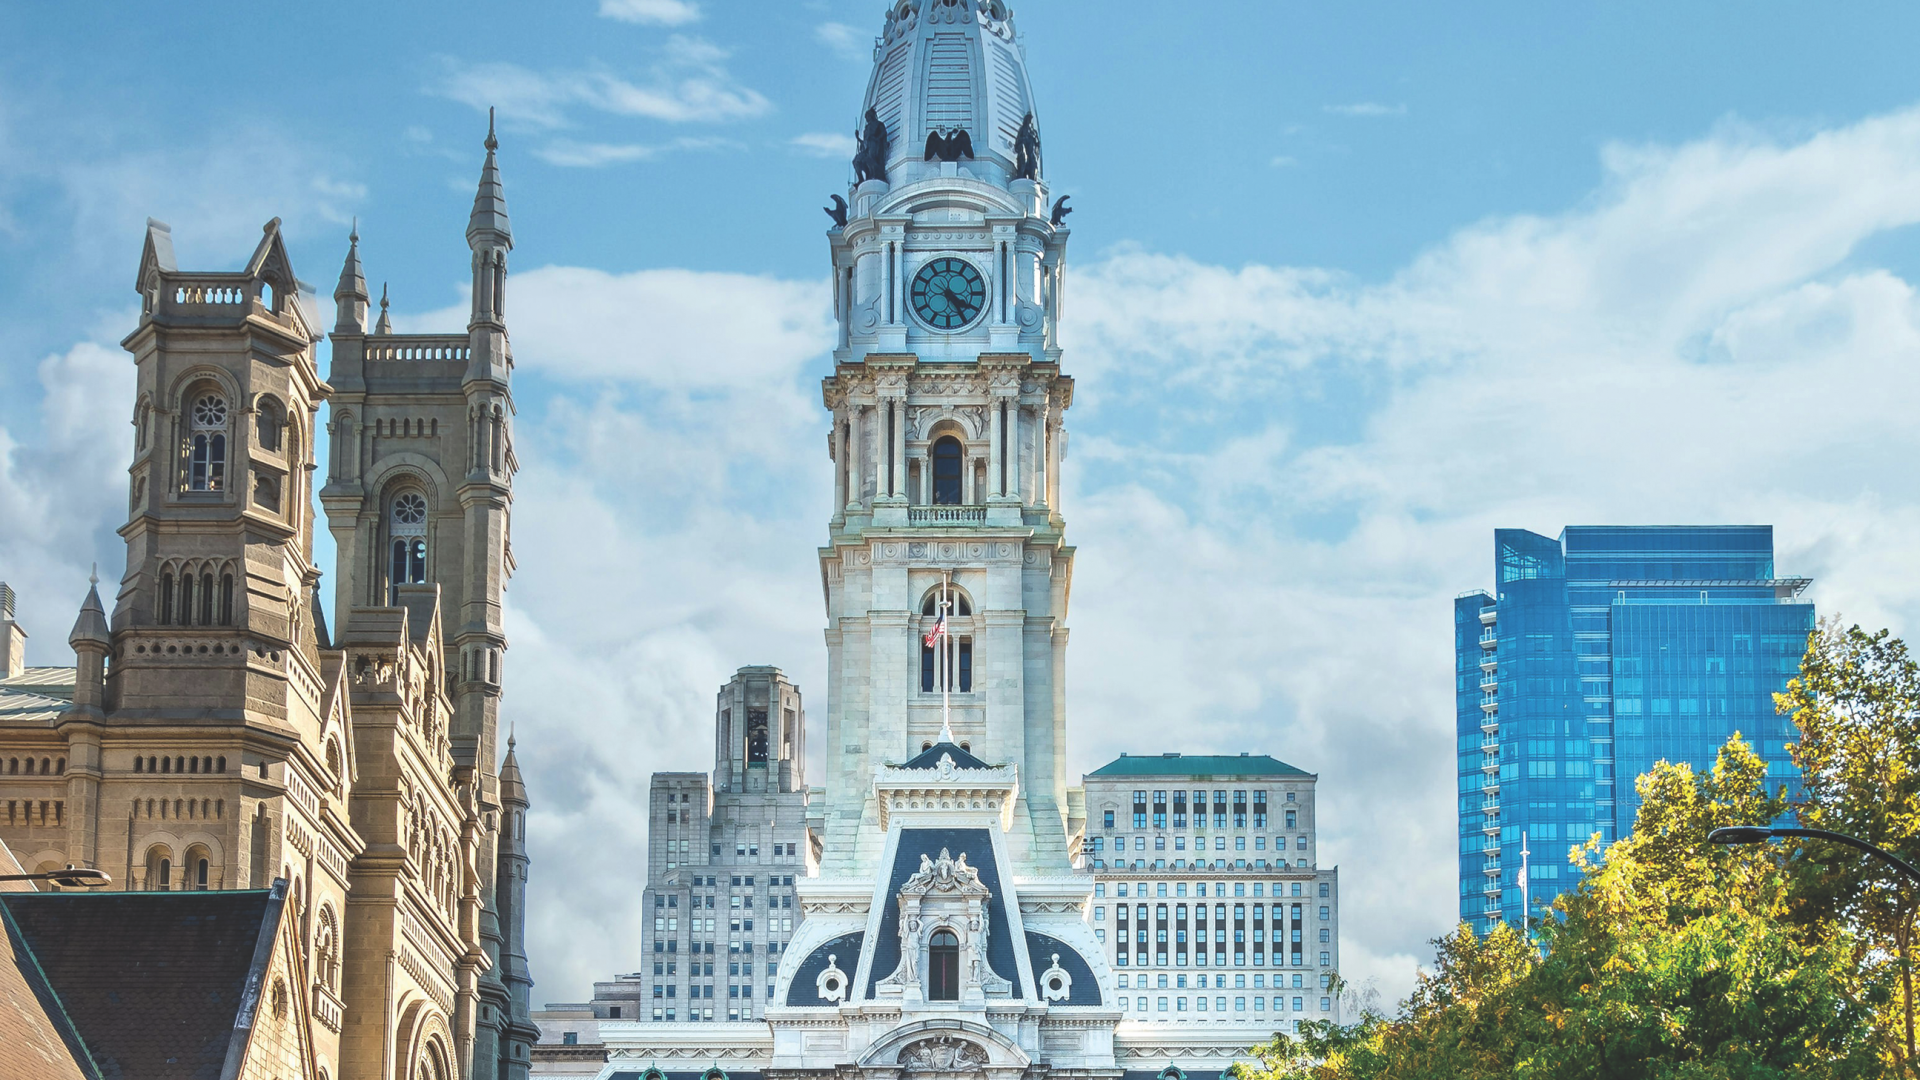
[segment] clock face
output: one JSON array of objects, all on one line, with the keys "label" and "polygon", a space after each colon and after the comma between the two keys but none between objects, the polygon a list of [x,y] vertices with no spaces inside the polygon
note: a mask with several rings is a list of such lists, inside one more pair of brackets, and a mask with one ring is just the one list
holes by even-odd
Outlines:
[{"label": "clock face", "polygon": [[956,257],[941,257],[933,260],[921,268],[911,283],[911,299],[914,310],[925,323],[936,330],[955,330],[973,323],[984,310],[986,299],[985,283],[979,271],[969,262]]}]

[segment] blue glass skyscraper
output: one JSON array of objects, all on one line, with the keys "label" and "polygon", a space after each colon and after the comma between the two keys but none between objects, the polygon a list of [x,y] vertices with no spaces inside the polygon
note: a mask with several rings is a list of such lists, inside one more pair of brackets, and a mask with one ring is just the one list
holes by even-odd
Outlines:
[{"label": "blue glass skyscraper", "polygon": [[1740,731],[1767,761],[1769,784],[1792,785],[1796,778],[1786,746],[1794,737],[1791,721],[1774,713],[1772,698],[1796,672],[1816,615],[1800,597],[1810,579],[1775,577],[1771,527],[1567,527],[1558,540],[1515,528],[1495,530],[1496,596],[1477,590],[1455,600],[1457,757],[1461,918],[1484,933],[1500,920],[1519,926],[1521,847],[1526,842],[1533,912],[1578,882],[1566,853],[1597,832],[1607,842],[1630,831],[1637,811],[1634,780],[1661,759],[1707,767],[1729,735]]}]

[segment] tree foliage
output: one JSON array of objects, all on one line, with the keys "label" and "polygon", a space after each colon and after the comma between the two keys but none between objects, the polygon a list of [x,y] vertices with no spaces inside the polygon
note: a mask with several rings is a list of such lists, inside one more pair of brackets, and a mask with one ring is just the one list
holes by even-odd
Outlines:
[{"label": "tree foliage", "polygon": [[1240,1080],[1363,1080],[1367,1078],[1457,1078],[1709,1080],[1899,1076],[1906,1063],[1903,973],[1898,958],[1902,920],[1912,914],[1912,892],[1850,850],[1821,844],[1720,847],[1704,842],[1714,827],[1774,822],[1793,811],[1805,825],[1852,833],[1913,857],[1920,829],[1920,672],[1897,639],[1825,626],[1811,639],[1801,674],[1776,701],[1802,733],[1795,757],[1807,779],[1793,806],[1768,791],[1765,763],[1737,733],[1719,752],[1710,771],[1663,762],[1635,782],[1641,801],[1634,832],[1600,852],[1597,838],[1569,853],[1584,877],[1534,929],[1534,943],[1507,926],[1480,937],[1464,924],[1436,942],[1436,962],[1394,1016],[1371,1011],[1352,1024],[1308,1023],[1253,1050],[1258,1065],[1235,1067]]}]

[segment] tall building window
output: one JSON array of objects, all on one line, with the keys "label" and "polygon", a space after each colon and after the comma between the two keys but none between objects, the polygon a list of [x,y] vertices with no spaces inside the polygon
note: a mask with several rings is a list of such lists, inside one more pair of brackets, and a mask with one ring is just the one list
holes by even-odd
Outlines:
[{"label": "tall building window", "polygon": [[962,500],[962,462],[963,452],[959,440],[951,436],[946,436],[937,440],[931,450],[932,468],[932,503],[940,505],[959,505]]},{"label": "tall building window", "polygon": [[172,573],[168,572],[161,575],[156,612],[156,622],[161,625],[169,625],[173,622],[175,606],[175,579]]},{"label": "tall building window", "polygon": [[1253,828],[1258,829],[1265,829],[1267,824],[1267,791],[1255,791],[1253,795]]},{"label": "tall building window", "polygon": [[188,489],[195,491],[216,492],[225,490],[229,411],[226,400],[217,394],[204,394],[194,401],[189,412],[190,435]]},{"label": "tall building window", "polygon": [[957,1001],[959,997],[959,962],[957,937],[950,930],[940,929],[932,935],[929,945],[928,974],[928,999],[936,1001]]},{"label": "tall building window", "polygon": [[398,585],[425,583],[427,550],[426,541],[427,502],[419,492],[407,491],[394,498],[389,514],[390,556],[389,578],[390,584],[388,603],[398,605]]}]

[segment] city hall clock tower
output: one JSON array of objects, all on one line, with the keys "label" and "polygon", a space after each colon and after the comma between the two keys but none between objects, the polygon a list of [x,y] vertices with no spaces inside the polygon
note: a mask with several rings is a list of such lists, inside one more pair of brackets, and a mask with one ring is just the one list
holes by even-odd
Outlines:
[{"label": "city hall clock tower", "polygon": [[[1060,373],[1057,331],[1066,240],[1064,199],[1050,201],[1028,73],[1008,9],[996,0],[898,2],[889,10],[862,108],[851,198],[835,198],[829,235],[837,332],[834,373],[823,382],[836,480],[828,544],[820,549],[829,653],[825,872],[865,875],[882,855],[881,808],[872,783],[876,767],[907,761],[940,741],[945,719],[954,742],[982,760],[1014,766],[1020,782],[1007,848],[1017,866],[1065,872],[1070,830],[1065,763],[1064,669],[1073,549],[1064,542],[1059,476],[1072,380]],[[944,590],[946,642],[927,645]]]}]

